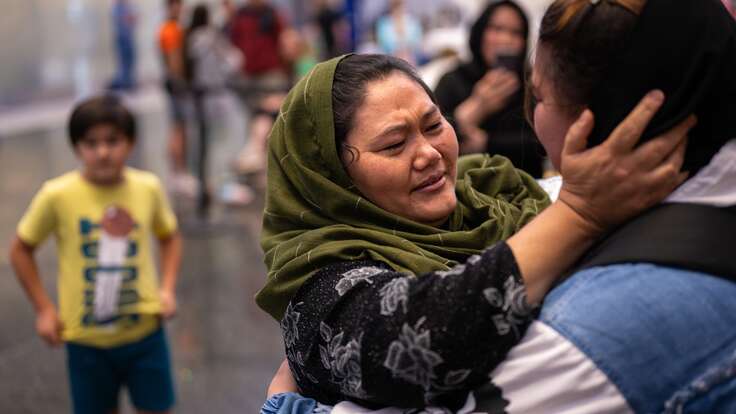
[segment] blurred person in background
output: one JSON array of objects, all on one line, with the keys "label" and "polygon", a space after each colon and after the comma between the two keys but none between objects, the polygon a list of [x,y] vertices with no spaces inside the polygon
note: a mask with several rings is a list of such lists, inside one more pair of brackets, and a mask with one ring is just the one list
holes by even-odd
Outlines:
[{"label": "blurred person in background", "polygon": [[185,77],[192,90],[207,97],[223,93],[227,90],[232,78],[238,74],[244,60],[241,51],[233,46],[218,28],[211,24],[210,12],[207,4],[201,3],[195,6],[193,10],[190,23],[185,34],[184,59],[184,69]]},{"label": "blurred person in background", "polygon": [[427,63],[418,68],[421,77],[431,89],[435,89],[441,77],[457,66],[461,59],[465,59],[468,54],[467,47],[467,41],[468,35],[466,27],[462,24],[462,13],[457,5],[450,3],[441,6],[430,26],[425,32],[422,46],[424,55],[428,59]]},{"label": "blurred person in background", "polygon": [[158,37],[158,41],[164,69],[164,88],[167,94],[170,111],[170,129],[168,141],[168,150],[173,174],[172,183],[172,189],[176,193],[192,196],[196,195],[198,182],[188,171],[187,162],[187,122],[188,88],[184,71],[184,32],[179,21],[181,17],[182,5],[182,0],[165,0],[167,12],[167,17],[160,27]]},{"label": "blurred person in background", "polygon": [[290,70],[291,83],[294,83],[309,73],[309,72],[317,63],[314,49],[305,39],[305,38],[299,30],[289,28],[283,32],[280,43],[283,57],[287,64]]},{"label": "blurred person in background", "polygon": [[[50,346],[59,347],[66,343],[68,372],[74,414],[117,413],[118,395],[122,386],[127,386],[133,405],[141,413],[168,413],[174,403],[174,387],[168,346],[162,320],[173,317],[177,310],[176,285],[181,257],[181,242],[176,219],[157,177],[150,173],[127,167],[126,163],[136,143],[136,119],[115,96],[98,96],[81,102],[72,112],[68,125],[69,141],[81,164],[81,168],[44,182],[20,221],[10,251],[10,259],[18,279],[36,312],[36,332]],[[58,258],[58,308],[44,288],[34,254],[38,247],[53,234]],[[155,238],[158,242],[162,278],[159,283],[151,242]]]},{"label": "blurred person in background", "polygon": [[223,18],[222,27],[223,32],[227,34],[230,33],[230,25],[233,18],[237,10],[235,5],[232,0],[222,0],[221,5],[222,14]]},{"label": "blurred person in background", "polygon": [[544,150],[538,142],[533,130],[524,119],[523,98],[529,29],[528,19],[520,6],[510,0],[503,0],[490,3],[481,14],[471,28],[469,43],[472,58],[471,62],[461,64],[441,78],[435,90],[436,95],[441,109],[453,122],[458,132],[461,153],[486,153],[502,155],[510,159],[515,166],[538,178],[542,176],[543,170]]},{"label": "blurred person in background", "polygon": [[368,27],[364,32],[361,37],[360,43],[358,45],[354,53],[361,54],[384,54],[384,52],[381,48],[377,42],[377,25],[373,24]]},{"label": "blurred person in background", "polygon": [[321,59],[324,60],[337,56],[345,52],[347,48],[344,37],[348,35],[345,30],[346,21],[343,13],[329,0],[315,0],[314,5],[315,11],[313,20],[319,30],[322,48]]},{"label": "blurred person in background", "polygon": [[135,71],[136,56],[135,35],[135,29],[137,22],[137,14],[133,7],[128,0],[116,0],[112,9],[112,19],[114,31],[114,40],[117,62],[117,71],[115,76],[109,85],[109,89],[124,90],[131,90],[136,86]]},{"label": "blurred person in background", "polygon": [[251,115],[249,125],[248,142],[237,158],[234,169],[242,173],[254,173],[263,171],[265,167],[266,140],[278,110],[289,88],[290,75],[287,65],[282,56],[281,45],[281,37],[287,23],[281,13],[266,0],[249,0],[237,10],[230,21],[229,28],[230,41],[242,52],[244,59],[242,66],[242,78],[235,86]]},{"label": "blurred person in background", "polygon": [[[211,130],[210,119],[214,111],[213,107],[217,99],[227,92],[234,77],[238,74],[243,63],[243,57],[239,49],[233,46],[220,30],[212,24],[209,7],[201,2],[194,7],[189,25],[186,32],[184,46],[184,70],[187,81],[193,91],[199,126],[198,165],[200,184],[207,187],[207,171],[206,167]],[[244,205],[250,203],[254,196],[249,187],[235,182],[228,182],[222,192],[224,201],[230,204]]]},{"label": "blurred person in background", "polygon": [[376,40],[382,52],[388,54],[401,58],[412,64],[420,63],[423,59],[421,51],[423,31],[420,22],[417,18],[407,11],[404,0],[390,0],[388,13],[378,19],[376,26]]}]

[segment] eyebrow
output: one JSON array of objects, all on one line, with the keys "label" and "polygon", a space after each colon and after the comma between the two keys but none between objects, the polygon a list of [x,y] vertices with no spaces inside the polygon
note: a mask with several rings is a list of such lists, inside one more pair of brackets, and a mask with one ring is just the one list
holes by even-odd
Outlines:
[{"label": "eyebrow", "polygon": [[[390,135],[398,132],[402,132],[408,129],[407,123],[401,123],[390,126],[382,131],[373,138],[375,139],[379,139]],[[432,107],[426,111],[424,113],[421,117],[421,121],[425,121],[434,115],[439,112],[439,111],[436,105],[432,105]]]},{"label": "eyebrow", "polygon": [[422,116],[421,119],[423,121],[439,112],[439,111],[436,105],[432,105],[432,107],[426,111],[425,112]]}]

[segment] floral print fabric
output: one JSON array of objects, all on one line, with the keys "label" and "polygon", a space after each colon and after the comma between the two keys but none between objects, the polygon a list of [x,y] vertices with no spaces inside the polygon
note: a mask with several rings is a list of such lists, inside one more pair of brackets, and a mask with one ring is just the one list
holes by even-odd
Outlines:
[{"label": "floral print fabric", "polygon": [[525,290],[516,262],[508,245],[501,242],[448,271],[440,271],[418,276],[399,273],[379,261],[342,262],[325,267],[301,288],[289,305],[281,324],[289,364],[302,393],[323,403],[332,404],[348,399],[366,406],[392,406],[416,408],[432,405],[458,409],[465,401],[467,391],[488,380],[488,375],[503,359],[510,348],[518,343],[534,316],[534,309],[527,304]]}]

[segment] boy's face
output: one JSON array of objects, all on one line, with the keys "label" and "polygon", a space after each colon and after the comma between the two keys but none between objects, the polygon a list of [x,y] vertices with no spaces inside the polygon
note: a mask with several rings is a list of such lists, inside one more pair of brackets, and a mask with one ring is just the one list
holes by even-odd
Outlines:
[{"label": "boy's face", "polygon": [[83,174],[89,181],[99,185],[110,185],[118,183],[122,178],[122,172],[126,161],[133,147],[132,141],[116,128],[109,124],[100,124],[91,128],[75,147],[75,151],[83,164]]}]

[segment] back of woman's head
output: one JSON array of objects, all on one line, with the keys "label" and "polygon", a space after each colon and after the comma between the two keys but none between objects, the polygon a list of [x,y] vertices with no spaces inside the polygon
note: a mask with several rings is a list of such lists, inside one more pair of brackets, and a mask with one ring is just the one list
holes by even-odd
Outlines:
[{"label": "back of woman's head", "polygon": [[201,27],[207,26],[209,23],[209,10],[207,4],[197,4],[193,10],[188,31],[191,32]]},{"label": "back of woman's head", "polygon": [[541,23],[537,57],[543,62],[535,66],[551,84],[557,100],[575,113],[588,105],[596,116],[595,128],[589,139],[591,146],[602,142],[645,94],[652,89],[660,89],[666,94],[665,102],[645,131],[643,139],[649,139],[676,125],[692,113],[698,116],[698,125],[688,133],[690,138],[684,168],[693,171],[705,165],[725,142],[736,137],[736,68],[736,25],[719,0],[556,0],[547,11]]},{"label": "back of woman's head", "polygon": [[633,31],[641,11],[647,0],[605,0],[594,3],[590,0],[557,0],[549,7],[541,22],[538,45],[539,53],[544,54],[544,69],[546,78],[552,80],[557,99],[567,107],[576,112],[591,102],[593,91],[601,81],[612,61],[621,53]]},{"label": "back of woman's head", "polygon": [[332,102],[336,147],[340,149],[349,133],[353,129],[355,114],[365,98],[368,83],[386,78],[393,73],[398,72],[410,78],[423,88],[432,101],[437,103],[432,91],[418,75],[413,67],[404,60],[389,55],[369,54],[355,54],[343,58],[338,64],[334,74],[332,90]]}]

